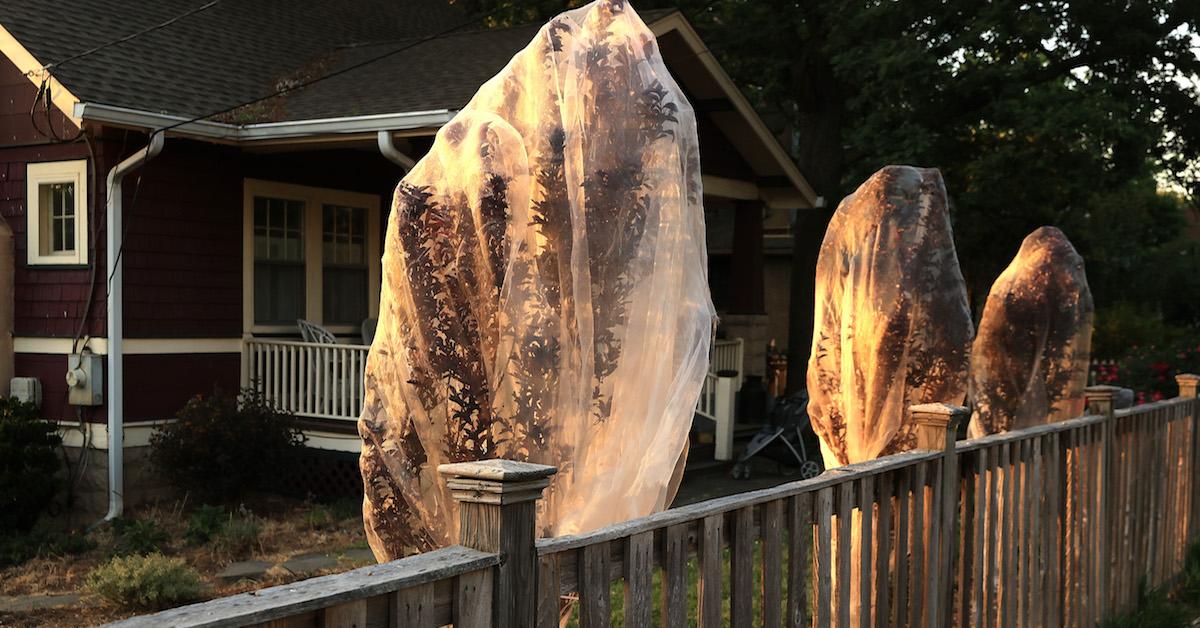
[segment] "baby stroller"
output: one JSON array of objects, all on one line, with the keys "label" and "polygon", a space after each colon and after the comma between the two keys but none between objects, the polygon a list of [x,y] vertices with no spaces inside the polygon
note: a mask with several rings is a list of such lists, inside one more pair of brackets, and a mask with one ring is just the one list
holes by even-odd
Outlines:
[{"label": "baby stroller", "polygon": [[750,459],[778,439],[788,448],[799,464],[800,475],[802,479],[809,479],[822,473],[820,465],[808,457],[802,430],[810,428],[807,410],[808,397],[807,392],[802,390],[778,400],[769,415],[769,421],[751,440],[733,467],[730,475],[735,479],[750,479]]}]

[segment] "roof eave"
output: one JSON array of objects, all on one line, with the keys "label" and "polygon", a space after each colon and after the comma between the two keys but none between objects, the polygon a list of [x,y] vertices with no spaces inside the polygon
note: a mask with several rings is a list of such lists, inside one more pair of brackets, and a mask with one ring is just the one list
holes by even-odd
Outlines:
[{"label": "roof eave", "polygon": [[76,103],[73,115],[80,120],[121,127],[145,129],[150,132],[167,128],[170,135],[223,143],[251,144],[319,137],[340,137],[345,135],[440,127],[453,117],[454,112],[446,109],[357,116],[237,125],[204,120],[194,121],[187,117],[146,111],[98,103]]},{"label": "roof eave", "polygon": [[701,38],[681,12],[677,11],[651,22],[649,26],[657,38],[672,30],[679,32],[698,60],[713,77],[735,109],[748,123],[754,135],[765,147],[779,167],[794,193],[788,193],[784,190],[776,191],[777,202],[787,202],[802,201],[796,206],[819,207],[824,203],[803,176],[792,159],[780,144],[755,110],[723,68],[707,50]]}]

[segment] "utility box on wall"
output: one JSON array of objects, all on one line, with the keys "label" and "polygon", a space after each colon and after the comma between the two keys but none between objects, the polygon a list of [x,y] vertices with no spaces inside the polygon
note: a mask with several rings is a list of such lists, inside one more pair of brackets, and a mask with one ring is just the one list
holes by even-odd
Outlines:
[{"label": "utility box on wall", "polygon": [[68,370],[66,376],[66,382],[69,390],[68,399],[69,404],[80,406],[100,406],[103,402],[103,357],[90,353],[68,355]]}]

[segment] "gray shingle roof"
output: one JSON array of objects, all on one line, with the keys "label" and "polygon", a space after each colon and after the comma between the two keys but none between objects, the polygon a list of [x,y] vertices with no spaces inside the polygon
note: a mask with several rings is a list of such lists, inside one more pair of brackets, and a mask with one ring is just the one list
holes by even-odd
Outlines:
[{"label": "gray shingle roof", "polygon": [[[467,13],[443,0],[224,0],[215,7],[183,19],[167,27],[53,69],[54,75],[82,101],[178,115],[202,115],[270,93],[283,81],[309,79],[401,47],[470,20]],[[500,70],[536,33],[536,25],[494,30],[464,30],[416,45],[381,61],[228,117],[225,121],[296,120],[439,109],[455,109],[465,104],[483,82]],[[207,0],[61,0],[47,6],[44,0],[4,0],[0,21],[41,63],[51,63],[162,22],[203,4]],[[664,17],[672,10],[643,11],[646,22]]]}]

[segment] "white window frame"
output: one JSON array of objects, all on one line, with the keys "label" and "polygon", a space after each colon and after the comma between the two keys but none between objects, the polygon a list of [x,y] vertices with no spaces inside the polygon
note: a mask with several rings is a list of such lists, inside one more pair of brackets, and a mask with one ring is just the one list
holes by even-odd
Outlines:
[{"label": "white window frame", "polygon": [[304,201],[304,215],[305,319],[324,326],[335,334],[357,334],[360,330],[359,325],[323,325],[323,205],[328,204],[367,208],[368,317],[378,317],[381,274],[380,197],[376,195],[247,178],[244,179],[243,218],[243,328],[245,335],[266,334],[295,334],[299,332],[295,325],[264,325],[255,323],[254,300],[254,197],[259,196]]},{"label": "white window frame", "polygon": [[[27,164],[26,179],[27,263],[31,265],[48,266],[72,266],[87,265],[89,261],[88,180],[87,160],[70,160],[70,161],[36,162]],[[71,182],[74,186],[75,227],[74,252],[41,254],[41,244],[43,213],[51,209],[41,207],[40,185]]]}]

